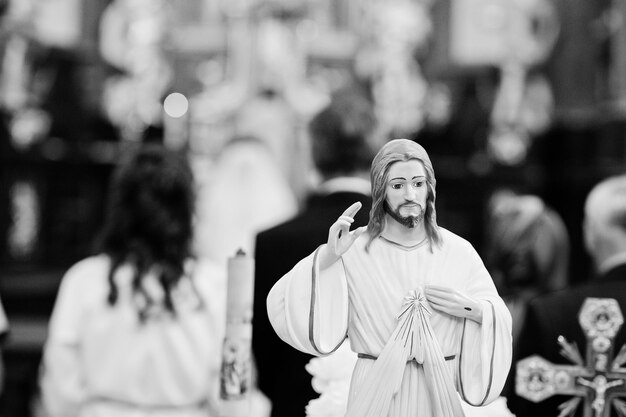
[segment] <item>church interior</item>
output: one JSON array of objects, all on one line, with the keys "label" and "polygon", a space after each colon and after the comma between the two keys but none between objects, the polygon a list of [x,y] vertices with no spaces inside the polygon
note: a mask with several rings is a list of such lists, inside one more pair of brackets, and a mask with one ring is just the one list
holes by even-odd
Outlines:
[{"label": "church interior", "polygon": [[[494,193],[503,190],[539,196],[563,218],[571,242],[568,283],[586,281],[592,265],[584,249],[581,227],[584,197],[597,180],[626,171],[626,3],[614,0],[171,0],[1,0],[0,9],[0,296],[11,328],[2,346],[6,374],[0,402],[1,417],[33,417],[32,402],[46,328],[61,278],[69,266],[90,253],[92,241],[103,220],[108,179],[119,157],[139,144],[155,140],[186,152],[207,189],[214,178],[246,177],[247,169],[267,156],[276,170],[266,181],[279,176],[293,196],[275,214],[284,218],[294,214],[315,177],[311,175],[305,124],[339,89],[355,88],[373,101],[380,121],[379,141],[408,137],[426,147],[437,173],[437,221],[466,239],[483,255],[486,242],[488,201]],[[215,239],[229,230],[218,233],[200,232],[198,249],[221,260],[239,246],[249,244],[244,231],[237,242]],[[219,160],[229,138],[254,136],[266,145],[243,159]],[[258,188],[250,198],[264,200]],[[199,190],[199,200],[213,210]]]}]

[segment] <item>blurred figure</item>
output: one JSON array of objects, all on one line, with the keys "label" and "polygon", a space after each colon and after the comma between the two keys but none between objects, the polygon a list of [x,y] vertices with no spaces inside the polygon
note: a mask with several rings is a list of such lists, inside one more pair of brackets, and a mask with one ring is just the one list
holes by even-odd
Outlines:
[{"label": "blurred figure", "polygon": [[485,263],[493,278],[499,293],[505,301],[511,313],[513,321],[513,339],[515,344],[521,326],[528,300],[544,292],[561,289],[567,286],[570,245],[568,233],[564,223],[559,214],[545,204],[539,197],[532,195],[520,195],[507,190],[496,192],[492,197],[489,204],[486,258]]},{"label": "blurred figure", "polygon": [[371,141],[376,125],[372,103],[359,93],[347,90],[337,94],[328,106],[321,110],[310,122],[309,129],[313,162],[322,182],[310,195],[302,212],[292,219],[257,235],[255,247],[256,259],[253,340],[253,351],[257,359],[259,388],[272,402],[272,417],[304,416],[307,403],[317,395],[312,386],[311,375],[304,369],[312,356],[298,351],[281,341],[271,327],[266,310],[267,294],[278,278],[288,272],[295,263],[327,240],[327,230],[348,205],[360,200],[364,207],[355,219],[355,226],[366,225],[371,204],[369,177],[369,168],[375,152]]},{"label": "blurred figure", "polygon": [[[605,179],[595,186],[588,195],[584,207],[583,231],[585,246],[595,265],[597,274],[589,282],[537,297],[529,302],[525,321],[520,333],[517,358],[522,359],[531,355],[539,355],[552,363],[572,365],[561,354],[562,349],[557,340],[561,335],[570,342],[574,342],[582,351],[583,358],[587,341],[578,319],[578,315],[585,299],[589,297],[606,297],[616,299],[623,313],[626,312],[626,174]],[[509,398],[509,407],[517,416],[552,417],[558,414],[558,406],[571,396],[551,397],[539,403],[533,403],[510,393]],[[623,326],[614,339],[615,353],[626,343],[626,332]],[[590,415],[593,411],[588,409],[586,415]],[[612,407],[608,400],[605,406]],[[511,370],[515,373],[515,365]]]},{"label": "blurred figure", "polygon": [[141,147],[115,170],[112,180],[106,221],[99,241],[98,254],[80,261],[69,269],[63,278],[50,321],[48,338],[44,347],[42,373],[40,384],[43,408],[49,417],[144,416],[215,416],[220,355],[225,323],[225,271],[212,263],[194,257],[191,250],[194,209],[194,185],[192,173],[185,158],[158,145]]},{"label": "blurred figure", "polygon": [[225,266],[228,258],[241,249],[252,256],[254,252],[254,240],[256,233],[277,224],[294,215],[297,210],[297,201],[276,159],[265,142],[250,136],[234,138],[226,143],[217,158],[199,195],[196,251]]}]

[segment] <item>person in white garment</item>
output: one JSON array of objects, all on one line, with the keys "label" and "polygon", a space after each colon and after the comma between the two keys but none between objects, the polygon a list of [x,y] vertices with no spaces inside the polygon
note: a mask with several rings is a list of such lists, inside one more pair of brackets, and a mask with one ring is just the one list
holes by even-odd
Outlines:
[{"label": "person in white garment", "polygon": [[63,277],[49,324],[48,336],[44,349],[40,385],[43,414],[50,417],[98,417],[102,416],[131,417],[155,416],[198,417],[216,416],[221,350],[224,335],[226,299],[226,270],[193,255],[191,249],[195,204],[192,172],[185,156],[155,145],[144,145],[125,159],[113,174],[107,214],[97,254],[82,260],[71,267]]},{"label": "person in white garment", "polygon": [[329,229],[328,242],[300,261],[274,285],[267,298],[268,316],[278,336],[296,349],[320,356],[332,352],[348,337],[351,349],[359,355],[353,372],[346,417],[403,417],[410,416],[459,417],[464,415],[461,400],[473,406],[483,406],[498,398],[510,369],[512,352],[511,317],[479,255],[468,241],[437,225],[435,208],[436,182],[432,163],[424,148],[411,140],[396,139],[385,143],[374,159],[371,166],[372,204],[368,226],[350,230],[354,215],[360,209],[361,203],[352,204]]}]

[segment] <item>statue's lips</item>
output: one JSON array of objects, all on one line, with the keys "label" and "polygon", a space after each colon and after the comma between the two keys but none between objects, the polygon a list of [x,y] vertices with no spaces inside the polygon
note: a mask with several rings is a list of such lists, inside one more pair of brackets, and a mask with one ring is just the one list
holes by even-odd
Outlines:
[{"label": "statue's lips", "polygon": [[406,208],[407,209],[421,208],[421,206],[419,204],[415,203],[405,203],[407,204],[402,204],[400,207],[400,209]]}]

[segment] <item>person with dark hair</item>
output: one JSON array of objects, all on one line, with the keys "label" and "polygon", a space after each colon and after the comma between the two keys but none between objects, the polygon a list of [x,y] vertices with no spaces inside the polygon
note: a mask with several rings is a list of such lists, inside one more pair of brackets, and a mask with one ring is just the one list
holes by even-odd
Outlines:
[{"label": "person with dark hair", "polygon": [[[326,240],[326,231],[348,204],[359,200],[366,208],[371,205],[368,171],[374,152],[372,143],[376,125],[373,106],[367,98],[354,91],[345,91],[335,95],[329,104],[314,116],[308,125],[313,163],[321,182],[309,195],[301,212],[290,220],[257,234],[255,244],[255,290],[254,301],[253,352],[257,359],[258,385],[261,390],[272,402],[271,417],[304,416],[306,404],[317,396],[312,386],[311,376],[304,368],[313,356],[292,349],[281,341],[273,331],[267,316],[265,301],[269,291],[279,277],[289,271],[293,264],[312,251]],[[364,226],[367,222],[367,215],[356,216],[355,223]]]},{"label": "person with dark hair", "polygon": [[322,178],[322,181],[327,181],[344,176],[367,178],[370,164],[375,153],[373,142],[373,137],[376,130],[376,120],[374,114],[373,104],[365,97],[357,92],[346,91],[335,96],[330,104],[313,117],[309,124],[309,131],[311,139],[311,149],[313,162]]},{"label": "person with dark hair", "polygon": [[459,417],[464,415],[462,399],[471,405],[484,406],[498,398],[510,369],[512,350],[511,317],[480,257],[468,241],[436,224],[436,181],[432,164],[424,148],[411,140],[395,138],[382,147],[371,164],[372,206],[368,225],[350,230],[362,204],[357,202],[348,207],[329,229],[327,242],[299,262],[272,287],[267,299],[267,311],[271,324],[279,337],[296,349],[318,356],[328,354],[341,345],[346,337],[358,357],[352,376],[346,417],[401,417],[412,416]]},{"label": "person with dark hair", "polygon": [[220,354],[225,321],[225,270],[195,257],[191,250],[194,221],[194,179],[186,158],[157,144],[141,146],[117,167],[112,178],[105,223],[98,244],[97,254],[82,260],[71,267],[63,277],[49,324],[48,336],[44,349],[40,383],[42,404],[49,417],[73,417],[115,415],[119,417],[146,415],[195,417],[211,415],[216,404]]}]

